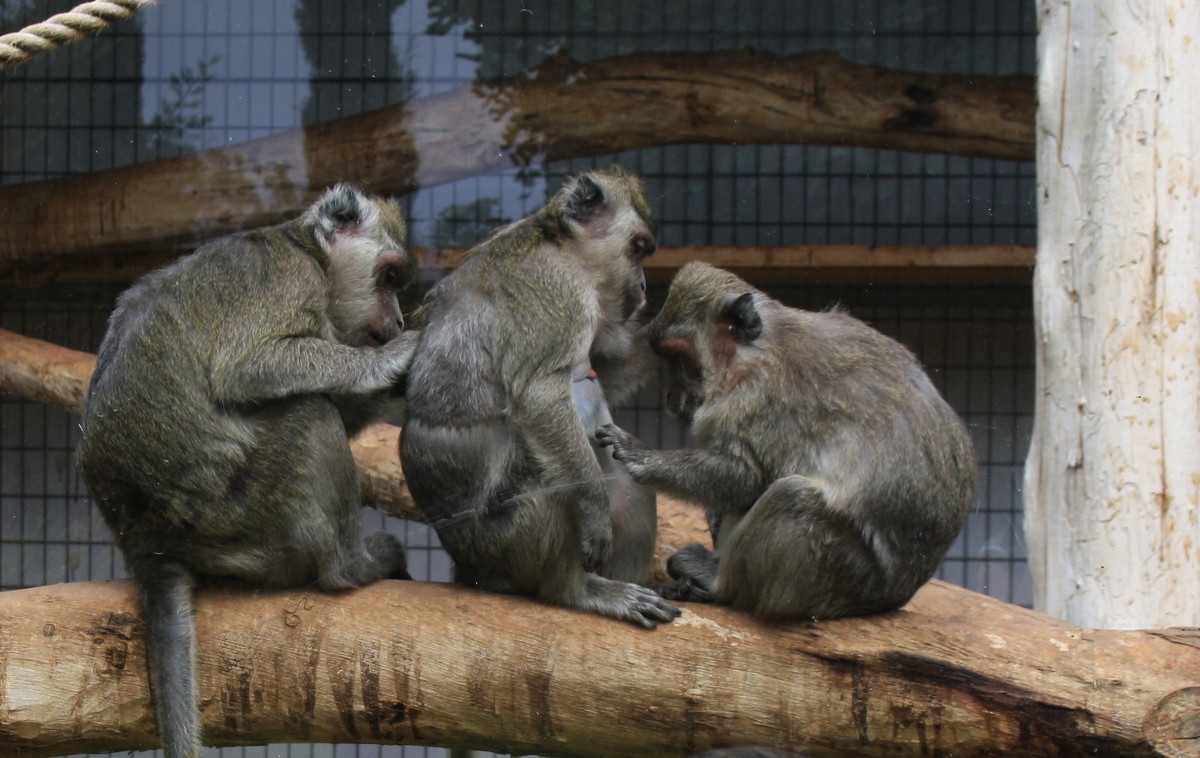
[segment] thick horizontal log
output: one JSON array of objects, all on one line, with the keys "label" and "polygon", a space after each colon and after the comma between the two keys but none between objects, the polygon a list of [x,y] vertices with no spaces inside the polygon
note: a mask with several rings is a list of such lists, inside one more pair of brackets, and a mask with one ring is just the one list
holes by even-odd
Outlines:
[{"label": "thick horizontal log", "polygon": [[[780,245],[776,246],[662,246],[642,263],[650,282],[666,282],[681,267],[690,261],[701,260],[757,282],[767,283],[831,281],[869,277],[874,280],[896,281],[911,277],[923,281],[1030,281],[1036,252],[1033,246],[1009,245]],[[435,275],[451,270],[458,264],[469,248],[463,247],[418,248],[412,248],[422,269]]]},{"label": "thick horizontal log", "polygon": [[[277,742],[397,742],[552,755],[677,755],[733,744],[804,745],[815,755],[1197,756],[1200,738],[1200,630],[1139,632],[1086,630],[949,585],[932,582],[903,611],[860,619],[767,626],[722,608],[688,605],[682,618],[653,632],[516,598],[427,583],[384,582],[339,596],[307,592],[249,593],[229,586],[202,591],[197,610],[203,718],[209,739],[218,744]],[[0,754],[29,757],[156,746],[144,661],[144,632],[129,583],[116,581],[46,587],[0,594]],[[0,331],[0,385],[68,409],[78,409],[90,364],[86,355]],[[354,442],[366,489],[381,507],[405,514],[394,428],[377,427]],[[663,550],[703,536],[702,520],[687,506],[660,500]]]},{"label": "thick horizontal log", "polygon": [[11,391],[39,402],[74,413],[80,413],[87,395],[87,389],[96,358],[93,354],[69,349],[0,329],[0,390]]},{"label": "thick horizontal log", "polygon": [[[202,717],[208,741],[221,745],[275,742],[359,742],[454,746],[517,754],[600,756],[681,756],[717,746],[744,744],[804,746],[817,756],[949,755],[958,756],[1196,756],[1200,729],[1200,634],[1195,629],[1142,632],[1086,630],[935,581],[901,611],[865,618],[768,626],[720,607],[685,605],[682,617],[653,631],[516,598],[431,583],[385,581],[357,591],[328,596],[314,591],[250,592],[228,586],[200,591],[196,616]],[[0,755],[28,757],[150,748],[157,744],[145,670],[145,637],[132,586],[123,580],[62,585],[0,593]]]},{"label": "thick horizontal log", "polygon": [[782,57],[754,49],[701,53],[637,53],[581,64],[560,53],[525,74],[492,83],[474,83],[449,92],[228,147],[176,158],[30,184],[0,187],[0,206],[6,209],[6,222],[0,229],[0,276],[111,265],[103,256],[146,252],[280,220],[298,213],[321,189],[337,181],[351,181],[375,192],[401,194],[419,187],[548,160],[606,155],[637,148],[690,143],[745,144],[835,144],[1025,160],[1033,158],[1034,91],[1031,78],[925,74],[854,64],[826,51]]},{"label": "thick horizontal log", "polygon": [[869,277],[871,281],[900,281],[910,279],[926,282],[938,281],[1027,282],[1031,280],[1036,247],[1015,245],[796,245],[792,246],[689,246],[663,247],[644,262],[647,277],[653,281],[665,281],[690,260],[702,260],[759,283],[768,283],[858,280]]}]

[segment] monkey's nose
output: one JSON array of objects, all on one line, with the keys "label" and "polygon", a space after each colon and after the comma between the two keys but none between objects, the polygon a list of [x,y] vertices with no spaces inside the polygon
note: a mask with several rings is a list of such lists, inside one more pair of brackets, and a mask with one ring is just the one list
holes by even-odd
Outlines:
[{"label": "monkey's nose", "polygon": [[655,239],[650,233],[642,233],[635,236],[633,243],[634,250],[640,257],[644,258],[653,254],[657,248],[657,244]]}]

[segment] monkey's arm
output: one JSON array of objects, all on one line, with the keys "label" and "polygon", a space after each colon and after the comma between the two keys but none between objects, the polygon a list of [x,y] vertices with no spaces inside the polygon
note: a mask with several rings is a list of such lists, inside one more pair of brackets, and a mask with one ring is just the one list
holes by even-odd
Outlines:
[{"label": "monkey's arm", "polygon": [[293,337],[272,341],[256,350],[218,356],[214,363],[210,379],[213,399],[220,404],[242,404],[303,394],[328,393],[367,393],[388,388],[406,374],[420,334],[410,331],[380,348],[347,346],[318,337]]},{"label": "monkey's arm", "polygon": [[342,419],[348,437],[354,437],[368,425],[381,421],[399,426],[404,406],[403,381],[387,388],[369,393],[337,394],[331,397]]},{"label": "monkey's arm", "polygon": [[701,504],[721,513],[742,513],[749,509],[765,489],[761,472],[743,457],[730,453],[699,449],[649,450],[639,440],[612,423],[598,428],[595,435],[600,444],[612,448],[614,458],[622,462],[635,481],[683,500]]}]

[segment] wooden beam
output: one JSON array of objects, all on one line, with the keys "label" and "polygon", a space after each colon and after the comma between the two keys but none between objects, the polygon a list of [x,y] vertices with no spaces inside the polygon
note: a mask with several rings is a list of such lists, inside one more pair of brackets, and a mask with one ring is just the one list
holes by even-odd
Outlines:
[{"label": "wooden beam", "polygon": [[[1035,250],[1032,246],[1005,245],[947,246],[828,245],[796,245],[788,246],[663,246],[644,263],[649,282],[666,283],[678,268],[690,260],[702,260],[730,270],[752,282],[763,284],[826,282],[926,282],[1029,283],[1032,276]],[[176,253],[161,252],[143,256],[115,256],[96,259],[106,263],[103,267],[71,271],[59,270],[0,278],[0,282],[36,287],[53,281],[74,282],[103,281],[130,281],[175,259]],[[426,281],[433,282],[454,268],[468,247],[412,247]]]},{"label": "wooden beam", "polygon": [[700,53],[637,53],[581,64],[559,53],[526,73],[496,82],[478,82],[444,93],[222,149],[49,181],[0,187],[0,205],[6,212],[0,231],[0,276],[95,266],[95,257],[189,244],[235,230],[276,222],[299,213],[323,187],[345,180],[376,192],[397,194],[456,179],[553,160],[609,155],[632,149],[675,144],[834,144],[1029,160],[1033,150],[1034,92],[1029,76],[934,75],[853,64],[828,51],[781,56],[751,49]]}]

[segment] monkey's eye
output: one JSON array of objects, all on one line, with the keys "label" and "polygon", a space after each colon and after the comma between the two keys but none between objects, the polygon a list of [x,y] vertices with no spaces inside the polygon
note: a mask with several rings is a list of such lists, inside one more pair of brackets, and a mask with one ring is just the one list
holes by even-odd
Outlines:
[{"label": "monkey's eye", "polygon": [[402,273],[398,266],[387,266],[380,272],[379,281],[380,286],[390,289],[398,289],[402,283]]}]

